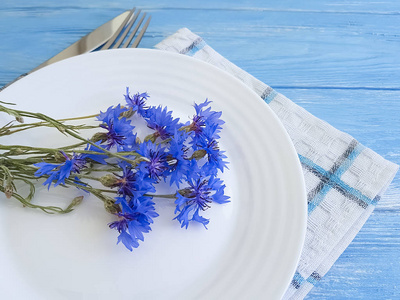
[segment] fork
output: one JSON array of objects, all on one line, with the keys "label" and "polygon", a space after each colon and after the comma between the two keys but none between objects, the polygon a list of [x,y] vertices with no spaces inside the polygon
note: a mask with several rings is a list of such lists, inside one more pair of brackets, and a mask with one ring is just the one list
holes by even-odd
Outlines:
[{"label": "fork", "polygon": [[[103,45],[100,48],[96,49],[97,51],[109,49],[124,48],[137,48],[144,34],[147,29],[151,19],[151,16],[148,16],[147,20],[142,27],[139,33],[131,45],[132,40],[135,36],[144,20],[146,16],[146,13],[143,14],[131,32],[127,38],[127,36],[133,26],[137,20],[141,12],[141,10],[136,11],[135,6],[130,12],[128,16],[111,38]],[[124,42],[122,46],[120,45]]]},{"label": "fork", "polygon": [[[143,36],[149,25],[151,18],[149,15],[144,25],[141,27],[140,31],[133,42],[132,41],[146,17],[146,13],[145,12],[136,24],[136,22],[141,12],[140,8],[137,12],[135,7],[131,10],[130,10],[128,15],[111,38],[101,46],[93,50],[89,50],[83,51],[79,54],[89,53],[91,52],[109,49],[122,48],[137,48]],[[49,64],[49,60],[28,72],[21,75],[15,79],[0,88],[0,92],[12,84],[28,75],[33,72]],[[134,29],[131,31],[133,25],[135,25]],[[64,58],[70,57],[72,55],[68,55]],[[130,31],[131,32],[127,38],[127,36]],[[121,47],[122,41],[124,43]],[[75,53],[73,56],[77,55]]]}]

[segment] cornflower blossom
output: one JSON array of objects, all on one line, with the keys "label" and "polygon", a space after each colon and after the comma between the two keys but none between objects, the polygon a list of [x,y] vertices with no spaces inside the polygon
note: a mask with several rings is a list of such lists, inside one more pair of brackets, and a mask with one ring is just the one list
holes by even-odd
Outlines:
[{"label": "cornflower blossom", "polygon": [[82,154],[77,154],[75,153],[70,157],[62,151],[59,152],[65,157],[65,162],[59,164],[55,164],[43,162],[37,163],[33,165],[39,168],[34,174],[37,177],[48,176],[47,180],[42,184],[50,188],[52,182],[56,187],[60,184],[65,184],[65,180],[69,178],[72,173],[78,173],[79,175],[81,169],[85,168],[87,162],[82,156]]},{"label": "cornflower blossom", "polygon": [[227,166],[228,162],[225,160],[227,157],[224,153],[226,152],[219,149],[219,144],[217,140],[220,138],[218,133],[221,127],[219,124],[208,124],[202,129],[201,134],[197,135],[197,138],[192,136],[193,140],[190,142],[192,150],[201,150],[205,151],[205,162],[202,169],[206,174],[211,175],[216,175],[219,169],[222,173]]},{"label": "cornflower blossom", "polygon": [[220,119],[222,112],[216,112],[211,110],[211,107],[207,107],[211,102],[206,99],[203,103],[199,104],[194,104],[196,114],[193,116],[191,124],[189,126],[189,130],[194,132],[193,144],[196,144],[198,139],[204,137],[204,133],[205,128],[210,127],[214,128],[212,129],[213,135],[209,138],[219,138],[218,134],[222,128],[222,126],[225,122]]},{"label": "cornflower blossom", "polygon": [[175,218],[181,223],[181,227],[185,227],[188,228],[190,222],[193,221],[199,222],[205,226],[209,223],[209,220],[199,215],[199,212],[210,208],[210,203],[215,202],[220,204],[229,202],[229,197],[224,195],[225,186],[221,180],[212,176],[210,177],[200,173],[194,173],[188,181],[188,187],[180,190],[176,193],[177,198],[175,202],[176,206],[175,213],[179,213]]},{"label": "cornflower blossom", "polygon": [[155,192],[155,189],[153,185],[156,182],[150,178],[147,178],[146,174],[135,169],[133,169],[131,165],[125,162],[120,162],[119,165],[122,170],[122,175],[116,175],[117,177],[114,184],[110,187],[116,187],[118,190],[118,194],[126,198],[131,199],[138,199],[142,197],[145,193]]},{"label": "cornflower blossom", "polygon": [[221,151],[219,148],[218,143],[216,139],[199,139],[197,146],[201,149],[205,151],[205,155],[206,161],[202,168],[203,172],[209,175],[216,175],[219,169],[222,173],[226,167],[228,163],[223,159],[226,159],[225,151]]},{"label": "cornflower blossom", "polygon": [[184,131],[177,131],[176,129],[174,134],[169,142],[169,145],[167,155],[167,162],[169,166],[170,184],[171,185],[175,183],[178,188],[180,184],[184,179],[185,175],[189,172],[190,168],[190,163],[187,157],[188,148],[185,144],[188,138],[189,134]]},{"label": "cornflower blossom", "polygon": [[119,118],[123,113],[127,111],[127,108],[121,107],[120,103],[116,106],[110,106],[105,113],[100,111],[100,114],[95,118],[99,121],[106,123],[108,123],[114,119]]},{"label": "cornflower blossom", "polygon": [[154,135],[157,139],[159,137],[163,140],[167,139],[174,134],[175,130],[180,127],[179,123],[179,119],[174,119],[172,116],[172,112],[167,110],[167,107],[163,108],[160,106],[156,107],[150,107],[147,111],[145,119],[147,123],[147,126],[155,131]]},{"label": "cornflower blossom", "polygon": [[117,244],[121,242],[125,245],[125,247],[131,251],[139,246],[139,240],[144,241],[143,233],[148,233],[151,229],[150,224],[154,223],[152,219],[158,216],[155,210],[154,203],[150,200],[141,201],[137,200],[133,200],[128,204],[125,198],[116,198],[118,203],[121,205],[121,211],[116,214],[118,220],[108,224],[111,229],[116,229],[119,233]]},{"label": "cornflower blossom", "polygon": [[139,170],[146,174],[151,178],[159,182],[161,177],[165,177],[164,175],[168,169],[167,156],[165,152],[165,148],[161,147],[150,141],[146,141],[141,144],[140,145],[137,153],[144,157],[148,159],[148,161],[142,161],[139,165]]},{"label": "cornflower blossom", "polygon": [[144,117],[146,114],[148,107],[146,106],[146,102],[149,97],[149,96],[146,92],[144,93],[137,93],[131,96],[129,92],[129,87],[126,88],[126,93],[124,96],[128,107],[132,108],[132,110],[136,112],[140,115]]},{"label": "cornflower blossom", "polygon": [[191,123],[188,127],[191,133],[191,138],[190,145],[193,150],[202,150],[206,151],[206,162],[203,166],[203,171],[210,175],[216,175],[218,170],[223,171],[227,164],[225,160],[227,158],[223,151],[219,151],[218,140],[220,138],[219,133],[221,131],[224,121],[220,119],[222,113],[213,111],[209,105],[212,102],[207,100],[199,105],[194,104],[194,106],[196,113],[193,118]]},{"label": "cornflower blossom", "polygon": [[105,147],[108,151],[115,146],[118,150],[125,150],[127,147],[135,142],[136,137],[133,133],[134,126],[132,125],[130,120],[120,116],[124,112],[128,110],[121,108],[119,104],[117,107],[111,107],[104,113],[100,113],[97,120],[102,121],[101,127],[107,130],[105,136],[105,140],[101,142],[106,143]]}]

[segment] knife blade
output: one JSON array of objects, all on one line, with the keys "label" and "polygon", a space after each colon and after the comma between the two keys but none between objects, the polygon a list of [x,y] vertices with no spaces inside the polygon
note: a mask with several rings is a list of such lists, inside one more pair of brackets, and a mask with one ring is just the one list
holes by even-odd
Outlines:
[{"label": "knife blade", "polygon": [[105,23],[94,30],[71,45],[54,56],[33,69],[28,72],[21,75],[17,78],[0,88],[0,92],[4,89],[20,79],[28,75],[33,72],[53,63],[60,61],[64,59],[85,53],[89,52],[97,48],[109,40],[119,28],[129,15],[131,11],[125,11],[111,20]]}]

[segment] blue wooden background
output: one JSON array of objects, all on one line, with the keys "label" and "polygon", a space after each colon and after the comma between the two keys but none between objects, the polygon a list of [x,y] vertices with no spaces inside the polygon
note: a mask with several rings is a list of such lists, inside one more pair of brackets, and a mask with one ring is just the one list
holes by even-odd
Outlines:
[{"label": "blue wooden background", "polygon": [[[82,0],[56,1],[22,0],[0,0],[0,86],[41,63],[98,26],[130,7],[136,6],[150,13],[154,17],[140,46],[149,48],[182,27],[187,27],[204,38],[208,43],[224,56],[322,119],[327,121],[339,129],[347,132],[364,144],[395,163],[400,164],[400,0],[390,0],[345,1],[337,0],[280,1],[264,0],[233,1],[193,0],[128,1]],[[319,285],[311,291],[307,299],[400,299],[400,175],[397,175],[389,189],[362,230]]]}]

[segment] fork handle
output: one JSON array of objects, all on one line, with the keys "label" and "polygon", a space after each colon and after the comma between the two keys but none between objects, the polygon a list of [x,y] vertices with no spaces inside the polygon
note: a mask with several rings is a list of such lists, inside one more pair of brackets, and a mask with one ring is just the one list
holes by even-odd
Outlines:
[{"label": "fork handle", "polygon": [[6,88],[17,81],[27,76],[30,73],[25,73],[21,75],[5,85],[1,87],[0,88],[0,92],[4,90]]}]

